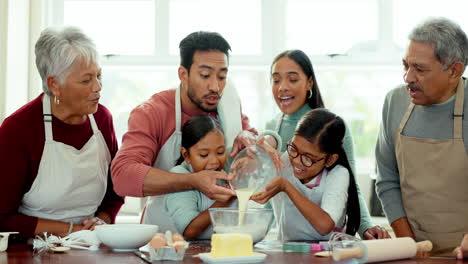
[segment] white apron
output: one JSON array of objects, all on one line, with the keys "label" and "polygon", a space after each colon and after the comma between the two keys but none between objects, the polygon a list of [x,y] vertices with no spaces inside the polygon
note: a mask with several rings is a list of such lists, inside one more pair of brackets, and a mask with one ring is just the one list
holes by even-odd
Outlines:
[{"label": "white apron", "polygon": [[409,137],[401,134],[414,108],[414,103],[410,104],[399,126],[395,139],[395,148],[400,178],[403,205],[413,232],[417,241],[426,240],[431,240],[434,246],[433,250],[434,254],[450,254],[454,247],[459,245],[464,233],[468,233],[468,158],[463,139],[462,126],[465,83],[461,80],[457,88],[455,100],[453,130],[453,139],[441,140]]},{"label": "white apron", "polygon": [[[234,87],[226,87],[217,108],[219,120],[224,131],[226,146],[231,146],[236,136],[242,129],[242,124],[240,108],[240,101]],[[153,167],[168,171],[174,167],[181,154],[180,152],[182,135],[181,132],[182,120],[180,98],[180,88],[177,87],[175,97],[175,117],[176,123],[174,132],[165,143],[159,152]],[[158,225],[161,232],[171,230],[173,233],[178,231],[165,209],[164,200],[164,195],[149,196],[146,206],[142,222],[145,224],[153,224]]]},{"label": "white apron", "polygon": [[24,214],[41,218],[79,224],[84,219],[93,216],[101,203],[106,192],[108,167],[111,161],[111,156],[105,141],[95,122],[93,115],[88,115],[92,128],[93,134],[86,144],[79,150],[71,146],[53,140],[51,107],[50,106],[50,97],[44,93],[43,100],[43,108],[45,132],[46,139],[38,173],[30,189],[23,197],[19,212]]},{"label": "white apron", "polygon": [[[310,223],[301,213],[285,193],[281,193],[280,200],[273,201],[275,203],[280,201],[281,205],[279,205],[281,212],[279,220],[280,229],[279,232],[279,240],[324,240],[328,239],[328,236],[322,236],[314,229]],[[310,181],[316,183],[304,185],[298,179],[293,176],[288,178],[299,191],[311,201],[320,206],[322,200],[324,189],[326,185],[328,172],[325,168],[322,174]]]}]

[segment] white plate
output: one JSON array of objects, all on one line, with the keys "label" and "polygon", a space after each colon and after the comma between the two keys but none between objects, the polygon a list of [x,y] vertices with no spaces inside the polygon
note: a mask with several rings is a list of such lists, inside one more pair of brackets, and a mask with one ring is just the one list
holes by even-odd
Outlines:
[{"label": "white plate", "polygon": [[223,263],[242,264],[243,263],[257,263],[261,262],[265,259],[267,255],[262,253],[254,252],[254,255],[250,256],[229,257],[215,258],[211,257],[211,253],[201,253],[197,255],[203,262],[208,263],[214,263],[218,264]]}]

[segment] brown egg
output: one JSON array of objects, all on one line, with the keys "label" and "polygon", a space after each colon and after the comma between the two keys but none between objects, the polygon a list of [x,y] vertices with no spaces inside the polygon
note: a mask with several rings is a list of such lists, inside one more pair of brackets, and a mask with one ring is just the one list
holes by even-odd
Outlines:
[{"label": "brown egg", "polygon": [[173,234],[172,238],[173,242],[181,241],[185,242],[185,241],[182,235],[178,233],[174,233],[176,234]]},{"label": "brown egg", "polygon": [[173,243],[173,247],[177,250],[181,248],[184,248],[185,247],[187,243],[184,241],[177,241]]},{"label": "brown egg", "polygon": [[151,240],[150,242],[150,246],[155,249],[159,249],[161,247],[167,246],[167,244],[166,240],[165,235],[161,233],[157,233]]}]

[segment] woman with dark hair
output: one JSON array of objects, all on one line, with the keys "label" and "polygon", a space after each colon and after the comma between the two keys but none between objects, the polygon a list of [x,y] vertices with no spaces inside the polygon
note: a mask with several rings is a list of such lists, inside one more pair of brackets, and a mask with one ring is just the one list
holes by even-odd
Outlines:
[{"label": "woman with dark hair", "polygon": [[345,231],[352,236],[356,233],[360,225],[360,210],[355,179],[342,144],[345,133],[344,120],[325,109],[315,109],[306,113],[300,120],[291,141],[287,143],[287,154],[281,156],[287,167],[281,171],[281,176],[275,177],[262,194],[252,197],[257,202],[264,203],[274,196],[272,203],[276,218],[280,226],[280,239],[289,240],[327,240],[331,231]]},{"label": "woman with dark hair", "polygon": [[[276,131],[280,136],[282,141],[281,152],[285,152],[287,147],[286,143],[291,141],[298,122],[304,114],[313,109],[325,107],[319,88],[311,61],[307,55],[301,50],[287,50],[277,55],[273,61],[271,68],[272,92],[275,100],[281,112],[276,118],[267,123],[266,129]],[[357,185],[357,191],[360,204],[361,225],[359,229],[360,236],[366,239],[381,238],[386,238],[390,236],[384,229],[378,226],[373,227],[366,204]],[[350,131],[345,127],[345,133],[342,142],[345,153],[352,172],[356,173],[353,142]]]},{"label": "woman with dark hair", "polygon": [[[194,115],[182,126],[181,157],[178,162],[179,165],[171,169],[170,172],[177,173],[196,173],[204,170],[221,171],[226,163],[227,153],[224,134],[219,122],[209,115]],[[236,196],[232,196],[229,200],[224,202],[212,200],[198,190],[188,190],[190,191],[177,192],[166,195],[164,201],[166,212],[174,222],[178,232],[188,239],[210,239],[212,232],[211,223],[208,212],[209,208],[229,207]]]},{"label": "woman with dark hair", "polygon": [[[295,128],[299,119],[307,112],[316,108],[323,108],[324,104],[320,92],[319,88],[311,62],[307,55],[301,50],[287,50],[276,56],[271,66],[272,93],[275,101],[281,111],[279,116],[267,123],[266,129],[275,131],[279,133],[282,139],[281,153],[286,150],[286,142],[290,141],[294,133]],[[347,132],[345,140],[345,144],[349,144],[349,158],[353,158],[352,140]]]}]

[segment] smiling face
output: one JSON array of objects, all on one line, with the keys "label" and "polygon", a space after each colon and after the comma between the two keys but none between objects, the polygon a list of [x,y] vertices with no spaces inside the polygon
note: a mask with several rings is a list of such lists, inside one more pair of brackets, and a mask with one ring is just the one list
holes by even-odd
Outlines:
[{"label": "smiling face", "polygon": [[436,59],[433,46],[427,43],[415,41],[410,41],[405,57],[403,58],[404,74],[404,79],[407,84],[407,90],[412,99],[412,102],[417,105],[428,105],[441,103],[449,99],[454,93],[451,77],[452,65],[445,71],[441,62]]},{"label": "smiling face", "polygon": [[306,102],[307,91],[311,90],[312,84],[312,80],[307,78],[307,77],[299,65],[293,60],[286,56],[280,59],[273,65],[271,78],[272,80],[272,91],[275,101],[280,109],[285,114],[292,114],[302,107]]},{"label": "smiling face", "polygon": [[181,151],[185,161],[192,166],[194,172],[198,172],[202,170],[222,170],[226,161],[226,149],[224,141],[224,136],[219,130],[215,129],[208,133],[194,145],[187,150],[182,146]]},{"label": "smiling face", "polygon": [[289,156],[290,161],[295,177],[299,179],[303,183],[307,183],[320,173],[321,173],[327,164],[327,153],[322,153],[317,144],[313,144],[303,137],[295,134],[291,141],[291,145],[296,149],[298,153],[306,156],[311,159],[314,163],[310,167],[306,167],[301,160],[301,155],[297,155],[297,157],[291,157],[291,153]]},{"label": "smiling face", "polygon": [[227,55],[220,51],[196,51],[193,56],[193,63],[190,68],[190,73],[183,66],[179,67],[179,77],[182,83],[183,95],[182,101],[185,106],[193,110],[202,110],[208,112],[216,111],[218,102],[221,98],[222,93],[226,85],[226,80],[228,69]]}]

